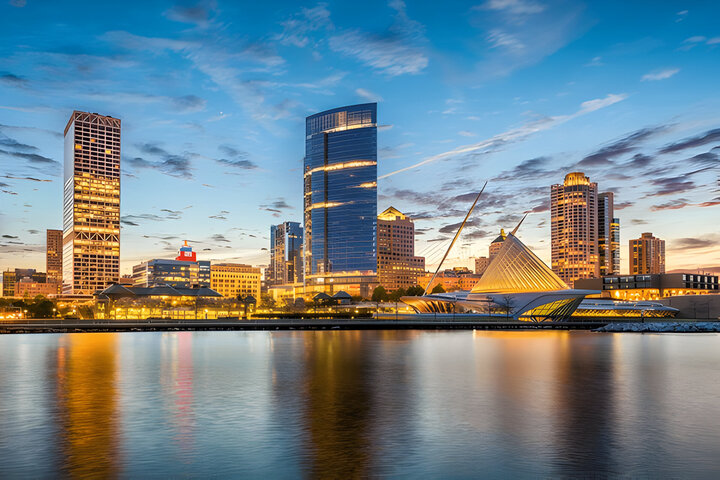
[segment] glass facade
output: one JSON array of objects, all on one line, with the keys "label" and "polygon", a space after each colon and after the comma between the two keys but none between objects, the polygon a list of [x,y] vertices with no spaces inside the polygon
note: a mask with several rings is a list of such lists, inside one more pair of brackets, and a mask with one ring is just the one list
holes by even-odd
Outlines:
[{"label": "glass facade", "polygon": [[306,150],[304,168],[305,276],[329,276],[344,272],[375,272],[377,267],[376,241],[377,191],[377,104],[371,103],[338,108],[313,115],[306,118]]},{"label": "glass facade", "polygon": [[156,259],[133,266],[133,280],[135,286],[148,287],[160,285],[168,285],[175,288],[190,288],[196,285],[210,287],[211,281],[211,266],[209,261],[196,261],[198,262],[175,260]]},{"label": "glass facade", "polygon": [[266,280],[269,285],[284,285],[302,281],[302,256],[303,230],[301,225],[297,222],[285,222],[278,225],[272,225],[270,232],[270,248],[271,258],[269,267],[266,274]]}]

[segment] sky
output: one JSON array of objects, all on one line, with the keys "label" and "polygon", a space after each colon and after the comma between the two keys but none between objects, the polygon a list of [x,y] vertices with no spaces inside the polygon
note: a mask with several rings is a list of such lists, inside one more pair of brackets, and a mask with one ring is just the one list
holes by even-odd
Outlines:
[{"label": "sky", "polygon": [[73,110],[96,112],[122,119],[121,238],[121,273],[130,273],[133,265],[152,258],[173,258],[183,239],[189,240],[201,259],[267,265],[270,224],[302,220],[302,170],[305,117],[326,109],[370,101],[378,103],[378,212],[392,205],[416,219],[416,254],[426,256],[429,268],[436,265],[478,191],[487,180],[487,188],[446,266],[469,265],[469,258],[484,255],[501,228],[512,229],[525,212],[531,212],[517,235],[545,261],[550,262],[549,188],[571,171],[582,171],[604,191],[613,191],[621,228],[621,272],[627,272],[627,241],[646,231],[666,240],[667,270],[720,269],[720,87],[720,2],[498,0],[427,2],[199,2],[42,2],[30,0],[1,0],[0,23],[0,268],[29,267],[44,271],[45,228],[62,228],[63,130]]}]

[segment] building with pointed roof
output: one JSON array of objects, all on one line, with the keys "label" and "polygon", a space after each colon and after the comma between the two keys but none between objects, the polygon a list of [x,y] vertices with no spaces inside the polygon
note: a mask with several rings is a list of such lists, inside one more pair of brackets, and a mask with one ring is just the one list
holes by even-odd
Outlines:
[{"label": "building with pointed roof", "polygon": [[377,216],[377,266],[378,282],[388,291],[411,287],[418,284],[418,277],[424,274],[425,266],[425,259],[414,255],[415,233],[413,220],[392,206]]},{"label": "building with pointed roof", "polygon": [[503,242],[506,238],[506,235],[504,229],[501,229],[499,235],[491,243],[489,247],[489,252],[488,257],[490,263],[498,253],[502,247]]}]

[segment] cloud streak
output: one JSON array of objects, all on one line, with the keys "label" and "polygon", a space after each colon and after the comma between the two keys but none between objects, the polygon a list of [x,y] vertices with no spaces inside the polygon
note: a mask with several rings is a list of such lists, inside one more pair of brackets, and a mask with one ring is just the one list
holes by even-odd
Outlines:
[{"label": "cloud streak", "polygon": [[439,160],[443,160],[469,154],[488,153],[498,150],[505,145],[522,141],[532,135],[555,127],[579,117],[610,106],[626,99],[628,94],[622,94],[609,94],[605,97],[591,100],[582,103],[577,111],[571,114],[548,117],[531,122],[523,126],[503,132],[487,139],[476,143],[459,147],[452,150],[428,157],[414,164],[377,177],[379,180],[426,165]]}]

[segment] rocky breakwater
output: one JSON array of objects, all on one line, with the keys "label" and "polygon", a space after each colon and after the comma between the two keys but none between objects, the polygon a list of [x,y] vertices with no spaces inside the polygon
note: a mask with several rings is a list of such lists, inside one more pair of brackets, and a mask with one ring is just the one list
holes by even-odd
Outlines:
[{"label": "rocky breakwater", "polygon": [[611,323],[593,330],[596,332],[612,332],[665,333],[692,333],[715,332],[720,332],[720,321],[714,322],[634,322]]}]

